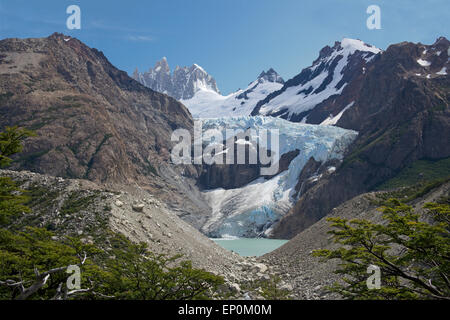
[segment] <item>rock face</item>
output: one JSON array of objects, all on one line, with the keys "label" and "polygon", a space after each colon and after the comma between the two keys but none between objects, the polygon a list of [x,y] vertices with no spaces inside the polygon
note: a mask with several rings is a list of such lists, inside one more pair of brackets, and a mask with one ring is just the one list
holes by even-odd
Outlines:
[{"label": "rock face", "polygon": [[195,174],[195,169],[172,168],[169,163],[172,131],[178,128],[192,129],[193,122],[189,112],[182,104],[170,97],[145,87],[129,77],[126,73],[115,68],[100,51],[88,47],[78,40],[61,34],[54,34],[48,38],[36,39],[8,39],[0,41],[0,127],[15,125],[29,128],[37,132],[37,137],[26,140],[24,152],[17,157],[13,168],[70,178],[82,178],[107,185],[127,185],[136,183],[162,197],[181,210],[207,211],[208,207],[195,198],[194,192],[184,192],[183,188],[189,189],[188,178],[181,187],[173,177],[179,177],[181,170]]},{"label": "rock face", "polygon": [[[251,114],[273,116],[296,122],[302,122],[314,124],[320,124],[328,118],[336,116],[347,106],[352,102],[360,87],[359,83],[374,58],[381,50],[366,44],[359,40],[349,39],[344,39],[340,42],[336,42],[333,47],[326,46],[320,52],[318,59],[314,61],[312,66],[305,69],[299,74],[286,82],[281,89],[272,93],[257,103]],[[344,95],[344,99],[339,98]]]},{"label": "rock face", "polygon": [[282,84],[286,83],[285,82],[281,76],[272,68],[271,67],[268,71],[264,71],[259,75],[258,80],[261,83],[265,81]]},{"label": "rock face", "polygon": [[166,58],[164,57],[162,60],[157,62],[154,68],[150,68],[148,72],[140,73],[137,68],[133,74],[133,78],[142,84],[156,91],[164,93],[178,100],[183,100],[190,99],[201,89],[215,92],[220,94],[215,79],[208,74],[205,70],[196,64],[195,64],[190,67],[182,67],[177,66],[172,75]]},{"label": "rock face", "polygon": [[[246,151],[246,164],[239,164],[233,165],[221,164],[203,165],[201,168],[201,173],[199,179],[199,185],[202,190],[209,190],[218,188],[229,189],[234,189],[243,187],[260,177],[261,164],[249,164],[248,157],[248,151]],[[269,179],[284,171],[288,170],[290,163],[299,155],[300,151],[297,148],[296,150],[290,151],[282,155],[279,162],[279,169],[275,175],[265,177]],[[235,156],[237,153],[238,145],[235,143]],[[254,143],[254,149],[259,149],[258,145]]]},{"label": "rock face", "polygon": [[358,137],[351,146],[342,164],[331,176],[319,180],[308,191],[304,193],[290,213],[284,217],[274,230],[275,237],[292,237],[324,216],[341,203],[359,194],[372,190],[385,181],[393,177],[401,170],[416,160],[421,159],[439,160],[450,156],[450,121],[449,96],[450,78],[444,71],[449,68],[449,57],[448,53],[450,42],[444,38],[440,38],[432,45],[426,45],[410,43],[402,43],[390,46],[383,54],[376,56],[362,79],[361,88],[353,106],[343,114],[337,125],[342,127],[359,131]]}]

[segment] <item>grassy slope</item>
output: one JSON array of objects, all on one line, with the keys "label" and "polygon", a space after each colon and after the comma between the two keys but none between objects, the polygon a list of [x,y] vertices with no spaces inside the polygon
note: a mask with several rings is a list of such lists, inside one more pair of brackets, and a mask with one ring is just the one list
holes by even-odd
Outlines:
[{"label": "grassy slope", "polygon": [[401,171],[393,178],[378,186],[377,190],[387,190],[419,184],[427,183],[438,180],[444,180],[450,177],[450,157],[436,161],[426,160],[420,160],[416,161],[406,168]]}]

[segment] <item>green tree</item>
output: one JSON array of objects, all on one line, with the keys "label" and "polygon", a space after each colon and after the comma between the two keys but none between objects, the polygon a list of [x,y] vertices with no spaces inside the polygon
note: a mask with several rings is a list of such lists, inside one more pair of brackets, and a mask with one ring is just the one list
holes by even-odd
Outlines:
[{"label": "green tree", "polygon": [[[167,257],[151,253],[144,244],[135,244],[120,235],[114,235],[110,240],[114,249],[101,250],[90,244],[83,244],[80,239],[71,237],[57,238],[55,234],[44,229],[28,227],[25,231],[14,234],[8,230],[0,229],[0,299],[122,299],[145,300],[181,300],[210,299],[219,286],[224,282],[223,278],[202,270],[193,268],[189,261],[177,261],[181,256]],[[81,288],[72,290],[66,284],[68,276],[66,272],[69,265],[79,265],[81,272]]]},{"label": "green tree", "polygon": [[[427,213],[420,219],[421,215],[414,213],[411,207],[395,199],[390,199],[382,209],[384,222],[379,224],[359,219],[349,220],[341,218],[332,218],[328,219],[332,224],[333,229],[329,232],[336,243],[341,244],[336,250],[316,250],[313,254],[326,260],[339,259],[340,263],[336,273],[343,275],[343,283],[337,283],[330,289],[348,299],[450,299],[450,284],[449,280],[450,270],[449,211],[449,203],[435,203],[426,205]],[[379,266],[381,273],[381,288],[370,290],[366,283],[368,277],[367,268],[371,265]]]},{"label": "green tree", "polygon": [[10,217],[21,213],[25,213],[30,212],[30,209],[25,205],[29,199],[17,185],[13,180],[8,177],[0,177],[0,226],[4,226],[8,224]]},{"label": "green tree", "polygon": [[[29,209],[25,205],[28,199],[17,186],[17,184],[8,177],[0,177],[0,227],[6,224],[11,216],[24,212],[29,212]],[[23,150],[22,141],[26,138],[35,134],[28,130],[15,127],[6,127],[5,131],[0,132],[0,168],[9,165],[12,161],[10,157]]]},{"label": "green tree", "polygon": [[22,141],[26,138],[31,136],[35,136],[35,133],[29,130],[21,128],[15,127],[6,127],[4,131],[0,132],[0,167],[4,167],[9,165],[12,160],[10,157],[15,154],[21,152],[23,148]]},{"label": "green tree", "polygon": [[188,300],[209,299],[224,282],[223,278],[200,269],[193,268],[190,261],[180,261],[181,256],[170,257],[163,255],[157,255],[147,250],[146,244],[136,244],[118,235],[111,241],[114,248],[112,252],[112,258],[108,259],[105,270],[107,274],[104,283],[104,292],[115,296],[120,299],[163,300]]},{"label": "green tree", "polygon": [[69,293],[66,286],[66,281],[69,276],[66,272],[68,265],[78,265],[83,268],[84,277],[92,276],[93,262],[88,257],[99,251],[93,246],[83,244],[76,238],[66,238],[62,240],[55,240],[55,235],[47,230],[40,228],[27,227],[23,232],[16,233],[0,228],[0,299],[52,299],[60,298],[65,294],[73,297],[91,290],[79,290]]}]

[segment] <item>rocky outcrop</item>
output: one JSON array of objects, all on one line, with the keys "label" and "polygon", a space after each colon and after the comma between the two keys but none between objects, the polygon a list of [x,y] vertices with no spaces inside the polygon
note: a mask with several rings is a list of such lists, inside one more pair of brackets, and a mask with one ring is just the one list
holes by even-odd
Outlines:
[{"label": "rocky outcrop", "polygon": [[137,188],[131,188],[125,191],[112,191],[87,180],[75,179],[66,179],[59,177],[48,176],[25,171],[20,172],[5,170],[0,170],[0,177],[7,176],[18,182],[22,189],[27,190],[30,197],[31,213],[25,213],[14,218],[15,228],[30,226],[45,228],[55,232],[57,236],[80,236],[84,242],[94,243],[103,248],[109,244],[103,241],[110,231],[122,234],[136,243],[142,242],[147,244],[149,249],[156,254],[163,254],[171,256],[182,254],[184,259],[192,261],[194,266],[228,277],[234,275],[236,283],[246,278],[237,265],[246,262],[244,258],[222,248],[203,235],[197,230],[179,218],[163,203],[151,194]]},{"label": "rocky outcrop", "polygon": [[[261,164],[260,157],[260,147],[257,142],[245,140],[245,137],[249,137],[251,133],[247,132],[238,134],[233,138],[234,142],[234,164],[214,164],[210,165],[204,164],[197,167],[200,172],[198,183],[199,187],[203,190],[209,190],[218,188],[233,189],[244,187],[261,176],[261,168],[266,167]],[[278,164],[278,170],[276,174],[269,176],[264,176],[266,180],[272,178],[282,172],[288,170],[291,161],[299,155],[300,151],[296,149],[281,155]],[[245,141],[249,143],[244,146],[245,154],[245,160],[243,164],[238,164],[238,151],[241,147],[237,141]],[[255,152],[256,158],[256,164],[251,164],[249,152],[250,147]],[[269,156],[272,155],[270,151],[262,150]],[[224,145],[229,145],[227,143],[225,140]]]},{"label": "rocky outcrop", "polygon": [[275,237],[292,237],[329,213],[334,207],[359,194],[372,190],[385,181],[393,177],[404,168],[416,160],[421,159],[437,160],[450,157],[450,113],[449,76],[441,71],[449,67],[448,56],[449,41],[441,37],[435,44],[427,46],[421,44],[405,43],[390,46],[383,54],[379,55],[367,71],[362,83],[359,96],[354,105],[339,119],[338,126],[359,131],[359,136],[351,146],[342,164],[333,175],[320,181],[308,191],[304,193],[289,214],[283,218],[274,231]]}]

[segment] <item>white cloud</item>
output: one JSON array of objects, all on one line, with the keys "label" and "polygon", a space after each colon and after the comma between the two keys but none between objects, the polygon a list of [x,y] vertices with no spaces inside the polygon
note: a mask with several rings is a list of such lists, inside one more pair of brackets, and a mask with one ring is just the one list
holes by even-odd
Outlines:
[{"label": "white cloud", "polygon": [[150,36],[141,36],[131,35],[127,37],[128,40],[138,42],[150,42],[154,40],[154,38]]}]

